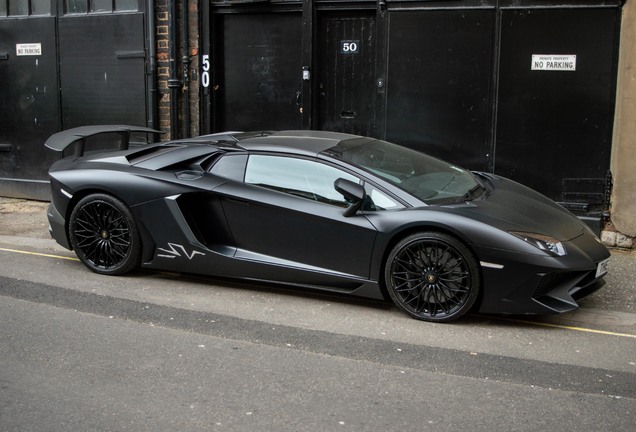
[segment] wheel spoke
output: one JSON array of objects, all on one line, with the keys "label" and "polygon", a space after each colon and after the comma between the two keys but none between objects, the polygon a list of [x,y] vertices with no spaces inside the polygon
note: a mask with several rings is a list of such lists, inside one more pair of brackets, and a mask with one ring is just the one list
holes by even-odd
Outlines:
[{"label": "wheel spoke", "polygon": [[432,305],[435,310],[431,311],[433,316],[436,316],[438,312],[438,309],[442,309],[443,308],[443,304],[440,300],[439,295],[438,297],[439,290],[434,287],[430,290],[432,291],[432,295],[431,296],[433,299]]},{"label": "wheel spoke", "polygon": [[[457,292],[462,292],[460,293],[467,292],[470,288],[461,284],[457,283],[457,280],[449,280],[441,279],[440,277],[440,285],[441,285],[446,289],[450,291]],[[463,277],[465,278],[457,279],[460,280],[466,278],[467,276]]]}]

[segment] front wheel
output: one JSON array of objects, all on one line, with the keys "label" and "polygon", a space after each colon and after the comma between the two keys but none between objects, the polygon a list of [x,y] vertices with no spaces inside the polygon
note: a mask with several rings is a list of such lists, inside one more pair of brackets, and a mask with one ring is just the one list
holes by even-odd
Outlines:
[{"label": "front wheel", "polygon": [[141,241],[138,229],[130,211],[123,202],[109,195],[103,194],[92,194],[79,201],[72,211],[69,223],[69,236],[71,245],[79,258],[88,268],[97,273],[109,275],[118,275],[126,273],[136,267],[140,263],[141,249]]},{"label": "front wheel", "polygon": [[385,266],[385,282],[388,293],[398,307],[416,319],[437,322],[446,322],[454,320],[465,314],[475,304],[480,288],[480,278],[477,260],[466,246],[454,237],[440,232],[421,232],[407,237],[398,242],[389,253]]}]

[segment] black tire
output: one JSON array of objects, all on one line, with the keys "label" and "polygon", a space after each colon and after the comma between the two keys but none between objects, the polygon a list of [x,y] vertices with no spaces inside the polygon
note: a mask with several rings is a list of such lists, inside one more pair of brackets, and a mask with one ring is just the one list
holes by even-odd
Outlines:
[{"label": "black tire", "polygon": [[446,322],[454,320],[465,314],[475,304],[480,288],[480,275],[477,261],[468,248],[456,238],[446,234],[437,232],[421,232],[407,237],[398,242],[389,253],[385,266],[385,282],[388,293],[397,306],[411,316],[417,319],[436,322]]},{"label": "black tire", "polygon": [[139,265],[141,253],[141,238],[136,224],[130,211],[123,202],[109,195],[103,194],[93,194],[85,197],[77,203],[72,212],[69,223],[69,237],[71,245],[78,257],[88,268],[97,273],[108,275],[120,275],[130,271]]}]

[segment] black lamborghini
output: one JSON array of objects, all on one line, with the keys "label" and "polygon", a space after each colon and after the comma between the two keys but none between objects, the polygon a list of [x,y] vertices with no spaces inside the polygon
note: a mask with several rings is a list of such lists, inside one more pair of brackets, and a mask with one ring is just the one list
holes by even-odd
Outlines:
[{"label": "black lamborghini", "polygon": [[[128,126],[89,126],[60,132],[48,139],[45,146],[60,152],[75,151],[50,166],[52,201],[48,214],[51,236],[63,246],[72,250],[91,271],[107,275],[120,275],[138,267],[278,283],[378,299],[389,298],[401,309],[416,319],[441,322],[454,320],[472,309],[486,313],[537,314],[571,311],[578,307],[575,300],[602,287],[610,254],[593,232],[571,213],[535,191],[497,175],[469,171],[455,165],[382,140],[332,132],[298,131],[245,133],[233,132],[134,147],[129,145],[131,134],[158,132],[151,129]],[[88,138],[110,132],[119,134],[117,151],[86,152]]]}]

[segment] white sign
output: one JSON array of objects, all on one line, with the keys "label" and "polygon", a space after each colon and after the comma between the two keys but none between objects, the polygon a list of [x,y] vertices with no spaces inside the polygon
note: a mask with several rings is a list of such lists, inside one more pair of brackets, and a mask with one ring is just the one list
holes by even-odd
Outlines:
[{"label": "white sign", "polygon": [[576,55],[532,55],[531,70],[554,71],[576,71]]},{"label": "white sign", "polygon": [[16,44],[16,56],[38,56],[42,55],[42,50],[41,43],[25,43],[21,44]]}]

